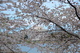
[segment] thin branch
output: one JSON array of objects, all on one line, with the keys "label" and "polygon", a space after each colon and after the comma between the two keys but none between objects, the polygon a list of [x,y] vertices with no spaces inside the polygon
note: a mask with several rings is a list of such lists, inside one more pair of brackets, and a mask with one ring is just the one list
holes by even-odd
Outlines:
[{"label": "thin branch", "polygon": [[2,43],[3,44],[9,49],[13,52],[11,53],[15,53],[12,49],[7,46],[3,41],[1,41]]},{"label": "thin branch", "polygon": [[69,0],[67,0],[70,5],[75,9],[75,13],[78,19],[80,20],[80,18],[78,14],[77,9],[74,5],[71,4]]},{"label": "thin branch", "polygon": [[76,39],[67,39],[69,40],[65,41],[65,43],[64,43],[57,48],[59,48],[66,44],[67,43],[72,40],[78,40]]},{"label": "thin branch", "polygon": [[39,18],[47,20],[48,22],[52,22],[53,23],[62,30],[68,34],[77,38],[80,39],[79,35],[75,34],[72,33],[67,31],[59,25],[53,21],[49,19],[42,17],[40,17],[36,15],[37,18]]}]

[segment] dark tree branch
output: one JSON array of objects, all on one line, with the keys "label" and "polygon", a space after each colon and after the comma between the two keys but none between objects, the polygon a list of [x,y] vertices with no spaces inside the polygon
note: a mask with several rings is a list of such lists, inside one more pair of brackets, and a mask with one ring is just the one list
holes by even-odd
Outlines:
[{"label": "dark tree branch", "polygon": [[2,40],[0,40],[2,43],[4,45],[9,49],[13,52],[11,53],[15,53],[12,49],[7,46]]},{"label": "dark tree branch", "polygon": [[77,38],[80,39],[79,35],[75,34],[72,33],[67,31],[59,25],[53,21],[49,19],[42,17],[40,17],[36,15],[37,18],[39,18],[47,20],[48,22],[52,22],[53,23],[57,25],[55,26],[57,26],[62,30],[68,34]]},{"label": "dark tree branch", "polygon": [[75,13],[78,19],[80,20],[80,18],[78,14],[77,9],[74,5],[71,4],[69,0],[67,0],[70,5],[75,9]]}]

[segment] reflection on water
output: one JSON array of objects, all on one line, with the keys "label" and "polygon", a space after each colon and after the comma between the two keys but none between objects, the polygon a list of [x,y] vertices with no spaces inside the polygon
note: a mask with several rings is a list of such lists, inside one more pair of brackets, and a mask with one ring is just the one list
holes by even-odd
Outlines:
[{"label": "reflection on water", "polygon": [[[63,53],[73,53],[74,51],[75,53],[79,53],[80,52],[80,43],[77,44],[71,44],[67,48],[64,47],[63,49],[62,47],[59,47],[60,45],[55,45],[54,43],[53,44],[50,44],[51,43],[39,44],[39,43],[35,44],[35,47],[33,43],[32,45],[30,44],[30,45],[25,46],[21,44],[17,44],[19,47],[18,48],[21,49],[23,52],[28,52],[28,53],[62,53],[63,52]],[[33,45],[33,46],[32,46]],[[63,45],[64,46],[64,45]],[[32,47],[31,46],[32,46]],[[76,51],[76,52],[75,51]]]},{"label": "reflection on water", "polygon": [[34,53],[42,53],[39,51],[38,50],[36,47],[32,48],[31,48],[28,46],[23,46],[20,44],[16,44],[20,47],[17,47],[23,51],[23,52]]}]

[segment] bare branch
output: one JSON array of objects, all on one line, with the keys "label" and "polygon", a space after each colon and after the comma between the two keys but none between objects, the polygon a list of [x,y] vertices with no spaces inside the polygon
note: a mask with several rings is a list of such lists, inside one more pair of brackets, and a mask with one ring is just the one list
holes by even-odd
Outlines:
[{"label": "bare branch", "polygon": [[5,44],[6,47],[12,51],[12,53],[15,53],[12,49],[8,47],[3,41],[1,41],[4,46]]},{"label": "bare branch", "polygon": [[78,19],[80,20],[80,18],[78,14],[77,9],[74,5],[71,4],[69,0],[67,0],[70,5],[75,9],[75,13]]},{"label": "bare branch", "polygon": [[37,18],[45,19],[46,20],[53,23],[57,26],[62,30],[68,34],[77,38],[80,39],[79,35],[75,34],[72,33],[67,31],[59,25],[53,21],[49,19],[42,17],[40,17],[36,15]]}]

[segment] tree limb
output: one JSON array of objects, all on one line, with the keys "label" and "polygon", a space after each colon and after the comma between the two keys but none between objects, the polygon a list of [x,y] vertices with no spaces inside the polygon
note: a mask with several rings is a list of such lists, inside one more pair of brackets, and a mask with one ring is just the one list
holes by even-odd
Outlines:
[{"label": "tree limb", "polygon": [[53,23],[62,30],[68,34],[77,38],[80,39],[79,35],[75,34],[72,33],[67,31],[59,25],[53,21],[49,19],[42,17],[40,17],[36,15],[37,18],[39,18],[47,20],[48,22],[52,22]]},{"label": "tree limb", "polygon": [[74,5],[71,4],[69,0],[67,0],[70,5],[75,9],[75,13],[78,19],[80,20],[80,18],[78,14],[77,9]]}]

